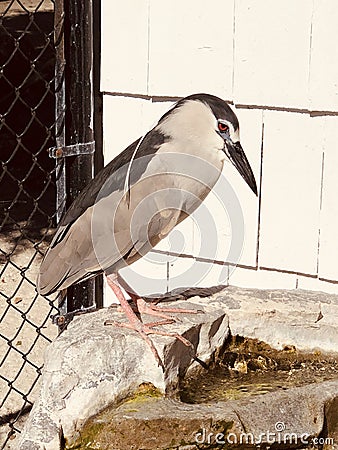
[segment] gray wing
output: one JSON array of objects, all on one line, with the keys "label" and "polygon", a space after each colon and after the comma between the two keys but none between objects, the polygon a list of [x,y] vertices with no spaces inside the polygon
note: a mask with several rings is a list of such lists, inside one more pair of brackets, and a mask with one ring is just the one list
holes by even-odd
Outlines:
[{"label": "gray wing", "polygon": [[[107,214],[110,202],[114,202],[122,196],[129,163],[139,141],[137,140],[127,148],[104,168],[97,175],[84,189],[72,204],[59,224],[54,237],[41,265],[37,281],[37,289],[40,294],[47,295],[102,272],[102,261],[98,261],[92,240],[92,217],[95,206],[101,199],[107,205]],[[159,146],[169,139],[157,130],[152,130],[144,138],[138,150],[139,154],[146,157],[135,165],[136,170],[131,171],[131,184],[135,183],[142,175]],[[121,260],[121,255],[129,255],[133,249],[132,242],[128,239],[122,242],[118,252],[115,256],[113,248],[109,261],[104,262],[104,268],[115,264],[117,258]],[[107,227],[109,223],[105,216],[102,222],[102,240],[107,236]],[[96,239],[100,240],[101,231]],[[114,203],[110,209],[114,210]],[[102,245],[108,245],[103,241]]]},{"label": "gray wing", "polygon": [[[91,206],[103,195],[109,195],[116,190],[123,190],[129,162],[141,138],[139,138],[129,146],[120,154],[116,157],[95,176],[82,191],[66,212],[60,223],[59,227],[69,224],[73,222]],[[158,147],[170,139],[162,133],[154,129],[145,136],[138,150],[138,154],[144,157],[137,165],[137,171],[132,172],[131,183],[135,183],[140,178]],[[105,187],[104,192],[101,192],[104,185]]]}]

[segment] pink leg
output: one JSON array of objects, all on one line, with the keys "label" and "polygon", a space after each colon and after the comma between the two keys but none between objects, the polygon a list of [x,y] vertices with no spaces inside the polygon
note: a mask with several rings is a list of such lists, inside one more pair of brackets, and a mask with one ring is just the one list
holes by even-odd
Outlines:
[{"label": "pink leg", "polygon": [[148,336],[150,334],[155,334],[165,336],[174,337],[180,340],[186,346],[193,348],[193,345],[188,340],[176,333],[163,332],[152,328],[155,326],[167,324],[174,321],[170,318],[160,322],[145,324],[138,318],[129,304],[130,303],[126,300],[120,287],[116,284],[114,276],[107,276],[107,282],[110,287],[118,299],[123,310],[128,320],[128,323],[122,323],[114,321],[106,321],[104,325],[114,325],[120,327],[128,328],[137,331],[149,346],[153,353],[158,364],[164,369],[163,363],[152,341]]}]

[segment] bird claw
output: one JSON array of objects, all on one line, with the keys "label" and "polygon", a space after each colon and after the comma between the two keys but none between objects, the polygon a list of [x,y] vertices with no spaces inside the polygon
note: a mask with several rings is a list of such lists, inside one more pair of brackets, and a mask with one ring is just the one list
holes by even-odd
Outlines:
[{"label": "bird claw", "polygon": [[181,322],[181,320],[176,318],[174,319],[170,316],[163,313],[170,313],[177,314],[181,313],[188,314],[197,314],[205,311],[200,310],[196,310],[175,308],[169,308],[157,306],[156,304],[146,302],[143,298],[138,298],[134,301],[136,301],[137,307],[139,312],[145,314],[152,315],[158,317],[162,317],[162,318]]},{"label": "bird claw", "polygon": [[[159,366],[162,368],[162,369],[164,373],[164,365],[160,356],[159,355],[157,350],[152,341],[148,336],[149,333],[144,332],[144,326],[142,322],[133,324],[129,323],[121,322],[110,320],[106,320],[103,325],[111,325],[116,326],[120,328],[124,328],[131,329],[138,332],[150,348]],[[162,321],[160,322],[154,323],[154,325],[161,325],[166,324],[169,322],[167,321]]]},{"label": "bird claw", "polygon": [[173,319],[167,319],[165,320],[154,322],[149,322],[146,324],[147,326],[152,328],[158,326],[166,325],[175,323],[177,321]]},{"label": "bird claw", "polygon": [[106,320],[103,325],[112,325],[116,326],[120,328],[127,328],[138,332],[148,345],[153,353],[158,364],[164,372],[164,365],[159,355],[157,350],[152,341],[148,336],[150,334],[154,334],[162,336],[172,337],[182,342],[185,346],[190,347],[194,352],[194,347],[192,343],[188,340],[182,336],[177,333],[172,333],[158,330],[153,327],[169,324],[174,322],[173,321],[166,320],[144,324],[140,320],[134,323],[113,321],[114,320]]}]

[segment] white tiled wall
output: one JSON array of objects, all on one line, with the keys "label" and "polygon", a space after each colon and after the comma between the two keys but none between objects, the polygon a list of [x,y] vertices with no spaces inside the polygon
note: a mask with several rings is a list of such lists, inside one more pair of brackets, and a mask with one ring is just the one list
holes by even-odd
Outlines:
[{"label": "white tiled wall", "polygon": [[278,3],[267,0],[237,0],[235,8],[235,70],[234,99],[236,103],[246,104],[306,108],[308,104],[308,86],[309,72],[311,28],[312,0],[284,0]]},{"label": "white tiled wall", "polygon": [[320,236],[319,259],[319,277],[330,280],[338,280],[338,210],[338,191],[337,187],[338,183],[338,148],[338,117],[325,117],[324,140],[324,159],[323,184],[322,205],[320,217]]},{"label": "white tiled wall", "polygon": [[101,54],[102,61],[101,70],[102,75],[101,82],[101,87],[102,91],[110,91],[143,94],[147,94],[148,68],[148,43],[149,39],[148,30],[148,0],[125,0],[121,2],[105,0],[102,3],[102,21]]},{"label": "white tiled wall", "polygon": [[[256,266],[257,250],[258,217],[259,205],[259,198],[255,197],[252,192],[232,165],[231,165],[232,173],[227,175],[239,200],[242,209],[244,221],[244,231],[245,231],[243,252],[239,262],[240,264],[254,267]],[[262,140],[263,110],[236,109],[236,111],[240,124],[240,139],[244,150],[249,160],[256,179],[258,190],[260,181],[261,169],[261,152]]]},{"label": "white tiled wall", "polygon": [[310,106],[312,110],[320,110],[333,111],[337,112],[338,108],[338,63],[337,65],[338,57],[337,34],[338,12],[338,6],[336,0],[314,0],[312,35],[310,77]]},{"label": "white tiled wall", "polygon": [[315,274],[317,270],[318,236],[321,183],[321,166],[323,146],[322,118],[310,118],[308,114],[273,111],[266,111],[264,115],[264,135],[262,185],[262,201],[261,214],[259,264],[264,267]]},{"label": "white tiled wall", "polygon": [[222,96],[229,99],[232,97],[233,54],[233,16],[234,0],[215,0],[207,6],[205,2],[192,0],[173,0],[169,2],[165,0],[150,1],[149,75],[148,94],[153,95],[164,95],[185,96],[195,92],[205,91],[206,87],[205,78],[208,77],[208,91],[213,94]]},{"label": "white tiled wall", "polygon": [[[175,229],[171,235],[156,247],[163,253],[151,253],[148,258],[125,270],[124,276],[141,293],[152,293],[189,285],[205,286],[222,283],[265,288],[297,288],[338,292],[338,176],[338,60],[337,39],[338,3],[334,0],[286,0],[277,4],[268,0],[217,0],[207,3],[203,1],[126,0],[122,3],[115,0],[102,0],[102,68],[101,89],[104,93],[104,155],[107,162],[118,154],[130,143],[149,129],[177,98],[197,92],[208,92],[233,102],[241,127],[241,142],[253,169],[260,192],[257,199],[232,166],[225,167],[224,176],[233,189],[233,196],[222,197],[226,189],[221,182],[215,187],[215,195],[207,197],[202,208]],[[222,262],[238,262],[240,267],[235,270]],[[235,245],[235,252],[229,254],[230,244]],[[176,253],[183,253],[186,257],[176,257]]]},{"label": "white tiled wall", "polygon": [[276,288],[283,289],[292,289],[296,288],[297,282],[296,276],[292,274],[274,271],[264,270],[252,270],[238,267],[230,274],[229,283],[230,285],[239,286],[250,287],[260,289],[272,289]]}]

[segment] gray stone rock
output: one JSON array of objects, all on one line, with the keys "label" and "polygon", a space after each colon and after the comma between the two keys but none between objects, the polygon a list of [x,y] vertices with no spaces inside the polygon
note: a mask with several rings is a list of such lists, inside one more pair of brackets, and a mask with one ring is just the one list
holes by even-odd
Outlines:
[{"label": "gray stone rock", "polygon": [[[338,352],[338,296],[316,292],[297,290],[268,290],[246,289],[231,287],[214,296],[224,305],[224,309],[228,316],[232,335],[237,335],[262,340],[274,348],[281,349],[285,346],[292,345],[303,351],[312,351],[317,349],[323,352]],[[318,320],[320,311],[323,318]]]},{"label": "gray stone rock", "polygon": [[[197,368],[198,363],[192,360],[192,350],[175,338],[153,335],[151,337],[165,365],[165,372],[160,368],[149,348],[136,332],[103,324],[107,320],[123,320],[124,315],[113,308],[108,308],[83,316],[76,317],[66,330],[51,344],[46,353],[39,397],[35,404],[21,436],[18,448],[23,449],[34,442],[39,448],[49,450],[59,449],[61,433],[69,440],[73,439],[86,420],[110,404],[115,404],[133,392],[143,383],[150,383],[164,394],[177,391],[179,377],[189,369]],[[198,358],[202,361],[207,361],[215,351],[221,347],[229,332],[228,320],[218,301],[206,298],[197,302],[175,302],[174,307],[205,311],[197,314],[179,314],[179,321],[165,327],[166,331],[183,335],[193,344]],[[144,321],[153,321],[153,317],[146,317]]]},{"label": "gray stone rock", "polygon": [[246,448],[250,445],[254,446],[279,444],[283,448],[289,448],[293,446],[297,448],[310,448],[315,439],[319,437],[328,418],[324,414],[325,407],[333,412],[333,404],[338,398],[338,380],[296,388],[292,388],[285,392],[276,392],[236,401],[220,402],[210,404],[188,405],[174,400],[162,399],[135,400],[123,404],[117,408],[109,408],[88,422],[82,432],[80,442],[84,449],[88,445],[92,448],[98,448],[102,450],[126,450],[193,449],[196,444],[200,448],[218,448],[218,445],[235,446]]}]

